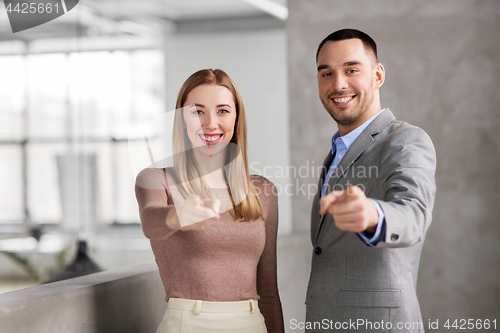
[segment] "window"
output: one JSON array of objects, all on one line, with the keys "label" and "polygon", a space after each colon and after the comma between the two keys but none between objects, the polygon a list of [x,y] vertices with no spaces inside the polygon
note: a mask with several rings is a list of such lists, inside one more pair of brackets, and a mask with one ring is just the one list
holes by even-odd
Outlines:
[{"label": "window", "polygon": [[89,220],[106,223],[139,223],[134,191],[134,176],[131,169],[128,151],[128,135],[135,124],[145,121],[164,111],[163,53],[158,50],[137,50],[75,53],[39,54],[20,56],[0,56],[0,183],[0,224],[23,223],[27,222],[52,224],[67,223],[70,228]]}]

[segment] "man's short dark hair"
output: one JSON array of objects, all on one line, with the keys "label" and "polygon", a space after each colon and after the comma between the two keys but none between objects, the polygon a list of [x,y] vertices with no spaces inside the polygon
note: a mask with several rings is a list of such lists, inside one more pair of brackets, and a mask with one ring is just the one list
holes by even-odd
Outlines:
[{"label": "man's short dark hair", "polygon": [[363,32],[355,29],[341,29],[330,34],[319,44],[316,55],[316,61],[318,60],[318,56],[321,49],[327,41],[339,41],[351,39],[360,39],[364,46],[365,50],[371,50],[375,57],[375,61],[378,62],[377,51],[377,47],[375,42],[370,36]]}]

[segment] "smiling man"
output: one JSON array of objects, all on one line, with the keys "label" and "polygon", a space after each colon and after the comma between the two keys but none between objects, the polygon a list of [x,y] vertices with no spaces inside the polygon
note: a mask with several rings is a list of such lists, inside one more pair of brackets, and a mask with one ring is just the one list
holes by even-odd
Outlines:
[{"label": "smiling man", "polygon": [[379,90],[385,79],[385,68],[378,62],[376,45],[372,38],[359,30],[343,29],[330,34],[320,44],[316,55],[319,96],[325,108],[338,125],[338,130],[331,139],[332,149],[328,152],[319,184],[319,192],[314,200],[311,215],[311,239],[314,249],[306,303],[306,332],[339,331],[366,332],[424,332],[424,327],[416,294],[417,275],[422,245],[430,223],[435,194],[435,177],[436,159],[434,147],[428,135],[421,129],[396,119],[389,109],[381,107]]}]

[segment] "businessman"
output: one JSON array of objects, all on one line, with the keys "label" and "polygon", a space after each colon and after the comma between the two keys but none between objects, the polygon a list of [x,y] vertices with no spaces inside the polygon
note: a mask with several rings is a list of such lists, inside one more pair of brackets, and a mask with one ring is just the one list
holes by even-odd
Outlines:
[{"label": "businessman", "polygon": [[381,107],[379,90],[385,79],[385,68],[378,62],[376,45],[372,38],[359,30],[343,29],[330,34],[319,45],[316,56],[319,95],[323,105],[338,125],[338,131],[331,139],[332,148],[327,154],[311,214],[311,239],[313,246],[312,265],[306,300],[306,332],[342,331],[347,332],[424,332],[424,326],[416,293],[417,274],[422,247],[431,218],[435,195],[435,177],[436,159],[434,147],[428,135],[421,129],[396,119],[390,109]]}]

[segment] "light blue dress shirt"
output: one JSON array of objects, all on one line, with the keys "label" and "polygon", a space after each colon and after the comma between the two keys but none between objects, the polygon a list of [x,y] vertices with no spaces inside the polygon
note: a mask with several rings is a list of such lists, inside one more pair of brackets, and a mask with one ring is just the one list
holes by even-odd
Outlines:
[{"label": "light blue dress shirt", "polygon": [[[384,109],[382,110],[352,131],[344,136],[340,136],[338,131],[332,136],[332,152],[335,156],[328,170],[322,189],[321,197],[325,196],[329,181],[333,173],[348,150],[361,133]],[[375,200],[371,199],[375,205],[379,218],[375,233],[372,235],[365,231],[356,234],[369,246],[374,246],[381,241],[385,227],[385,216],[383,211],[380,206]]]}]

